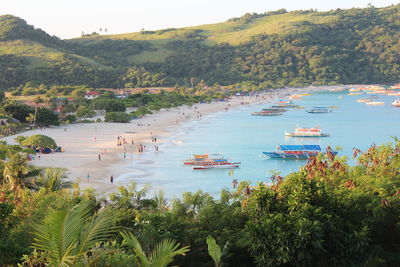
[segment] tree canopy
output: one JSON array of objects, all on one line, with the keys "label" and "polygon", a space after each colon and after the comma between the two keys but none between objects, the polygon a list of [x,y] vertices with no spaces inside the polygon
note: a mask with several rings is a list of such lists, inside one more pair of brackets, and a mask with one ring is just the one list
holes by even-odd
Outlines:
[{"label": "tree canopy", "polygon": [[24,146],[34,146],[40,148],[48,148],[55,149],[57,146],[56,142],[52,138],[45,135],[37,134],[28,137],[20,143]]}]

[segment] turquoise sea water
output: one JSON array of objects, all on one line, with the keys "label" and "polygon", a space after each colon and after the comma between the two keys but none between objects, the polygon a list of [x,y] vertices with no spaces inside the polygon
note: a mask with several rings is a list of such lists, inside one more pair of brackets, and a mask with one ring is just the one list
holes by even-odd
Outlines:
[{"label": "turquoise sea water", "polygon": [[[248,180],[255,184],[259,182],[270,182],[271,171],[275,170],[280,172],[284,175],[298,170],[300,166],[304,165],[306,161],[286,160],[275,160],[264,157],[262,151],[274,151],[276,146],[282,144],[319,144],[324,148],[328,145],[333,148],[340,147],[339,156],[347,156],[353,165],[352,150],[354,146],[364,151],[373,143],[380,144],[392,141],[391,136],[400,136],[400,109],[390,106],[395,97],[391,96],[381,96],[381,100],[386,104],[382,106],[369,106],[364,103],[356,103],[357,99],[371,96],[367,94],[348,96],[346,92],[319,92],[294,102],[307,109],[316,106],[338,106],[330,114],[307,114],[304,109],[291,109],[282,116],[268,117],[253,116],[249,115],[252,111],[257,111],[269,105],[248,106],[207,116],[200,121],[191,122],[184,125],[165,145],[161,146],[158,153],[146,153],[134,157],[127,169],[127,174],[120,176],[119,180],[125,182],[134,181],[140,184],[151,184],[153,189],[163,189],[168,197],[179,197],[184,192],[202,190],[218,197],[221,188],[230,187],[233,179]],[[232,171],[226,169],[194,170],[189,166],[183,166],[182,160],[189,158],[194,154],[204,153],[221,153],[233,161],[242,161],[241,167]],[[283,136],[285,131],[292,132],[297,125],[304,127],[312,127],[319,125],[325,133],[329,133],[331,137],[319,138],[296,138]],[[343,95],[342,100],[337,97]]]}]

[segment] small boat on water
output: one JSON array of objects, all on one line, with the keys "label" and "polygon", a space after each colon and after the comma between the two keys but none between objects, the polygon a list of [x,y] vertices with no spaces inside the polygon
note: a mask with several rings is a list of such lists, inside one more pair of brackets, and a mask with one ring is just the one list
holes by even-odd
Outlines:
[{"label": "small boat on water", "polygon": [[290,103],[288,104],[279,104],[271,106],[271,108],[296,108],[300,106],[295,104],[290,104]]},{"label": "small boat on water", "polygon": [[320,127],[316,126],[318,127],[312,128],[303,128],[297,127],[294,132],[295,133],[289,133],[285,131],[285,136],[292,137],[328,137],[329,135],[330,134],[323,133]]},{"label": "small boat on water", "polygon": [[333,111],[326,107],[313,107],[312,109],[308,110],[306,110],[307,113],[311,113],[318,114],[329,113]]},{"label": "small boat on water", "polygon": [[184,161],[184,165],[192,165],[194,170],[195,169],[202,169],[221,168],[237,168],[242,163],[240,162],[230,162],[220,154],[213,154],[213,157],[211,157],[207,154],[202,154],[204,155],[194,155],[193,158]]},{"label": "small boat on water", "polygon": [[185,160],[183,161],[184,165],[199,165],[204,164],[219,163],[228,162],[228,160],[221,155],[219,154],[212,154],[213,157],[211,157],[207,154],[197,154],[199,155],[194,155],[193,158]]},{"label": "small boat on water", "polygon": [[400,107],[400,99],[396,99],[393,103],[392,101],[392,105],[396,107]]},{"label": "small boat on water", "polygon": [[238,164],[232,163],[229,163],[225,164],[219,164],[205,165],[193,166],[193,170],[197,170],[212,169],[225,169],[238,168],[241,166]]},{"label": "small boat on water", "polygon": [[[279,145],[276,149],[276,151],[270,152],[263,152],[263,154],[267,155],[269,158],[274,159],[286,159],[303,160],[307,160],[321,153],[321,147],[318,145]],[[332,153],[336,155],[338,153],[335,151],[331,151]]]},{"label": "small boat on water", "polygon": [[291,95],[287,97],[290,99],[294,99],[301,100],[302,98],[302,96],[298,95]]},{"label": "small boat on water", "polygon": [[288,109],[278,108],[265,108],[261,110],[263,111],[270,112],[274,112],[279,113],[288,111],[286,110]]},{"label": "small boat on water", "polygon": [[366,105],[384,105],[384,102],[378,101],[372,101],[368,102],[365,102]]},{"label": "small boat on water", "polygon": [[360,95],[363,93],[359,92],[355,92],[347,94],[350,96],[356,95]]},{"label": "small boat on water", "polygon": [[291,100],[279,99],[277,103],[280,104],[293,104],[293,102]]},{"label": "small boat on water", "polygon": [[339,95],[338,98],[341,99],[343,98],[343,95]]},{"label": "small boat on water", "polygon": [[301,96],[310,96],[313,94],[307,93],[304,93],[300,94],[297,95]]},{"label": "small boat on water", "polygon": [[278,116],[283,115],[283,113],[275,112],[259,111],[260,112],[255,112],[251,113],[251,115],[256,116]]}]

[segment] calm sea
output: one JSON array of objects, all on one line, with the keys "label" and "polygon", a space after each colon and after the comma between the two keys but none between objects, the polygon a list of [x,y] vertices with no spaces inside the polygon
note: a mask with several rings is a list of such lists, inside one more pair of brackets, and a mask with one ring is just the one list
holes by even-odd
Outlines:
[{"label": "calm sea", "polygon": [[[334,148],[339,148],[339,155],[348,157],[350,165],[355,163],[352,157],[352,148],[356,147],[364,151],[373,143],[380,144],[393,141],[391,136],[400,136],[400,108],[391,107],[391,103],[397,97],[391,96],[379,96],[386,104],[382,106],[369,106],[364,103],[356,103],[357,98],[365,98],[371,96],[367,94],[348,96],[346,92],[319,92],[294,102],[307,109],[316,106],[334,106],[333,112],[328,114],[307,114],[304,109],[291,109],[282,116],[270,117],[251,116],[250,113],[268,107],[268,105],[248,106],[203,117],[201,121],[187,123],[164,145],[160,147],[160,152],[152,152],[141,155],[134,155],[125,175],[118,177],[119,181],[126,182],[133,181],[141,185],[150,183],[154,190],[162,189],[168,197],[180,197],[183,192],[202,190],[218,197],[221,188],[230,187],[233,179],[248,180],[255,184],[259,182],[270,182],[271,172],[276,171],[284,175],[298,170],[306,161],[302,161],[269,159],[263,156],[262,151],[273,151],[279,144],[319,144],[324,148],[328,145]],[[183,166],[182,161],[187,158],[191,158],[193,154],[202,154],[220,153],[233,161],[242,161],[241,167],[232,171],[227,169],[194,170],[189,166]],[[319,138],[292,138],[284,136],[285,130],[292,132],[297,125],[304,127],[313,127],[319,125],[325,133],[329,133],[331,137]],[[342,99],[337,98],[342,95]]]}]

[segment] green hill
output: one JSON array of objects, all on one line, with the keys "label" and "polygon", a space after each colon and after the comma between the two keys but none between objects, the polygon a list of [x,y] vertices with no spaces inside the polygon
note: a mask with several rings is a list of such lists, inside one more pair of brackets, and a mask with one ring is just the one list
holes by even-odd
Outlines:
[{"label": "green hill", "polygon": [[258,14],[246,14],[238,18],[232,18],[225,22],[176,29],[172,28],[154,31],[149,31],[112,35],[100,35],[96,34],[68,40],[61,40],[29,25],[22,19],[9,15],[0,16],[0,69],[0,86],[6,89],[29,81],[51,85],[56,84],[87,85],[95,87],[121,87],[124,83],[122,77],[129,66],[141,66],[153,73],[165,73],[166,83],[172,85],[176,83],[189,84],[192,77],[197,81],[203,80],[207,83],[229,84],[247,81],[266,87],[275,86],[338,83],[385,83],[398,82],[400,75],[400,5],[383,8],[368,7],[364,9],[333,10],[328,12],[317,12],[312,10],[287,12],[283,10]]}]

